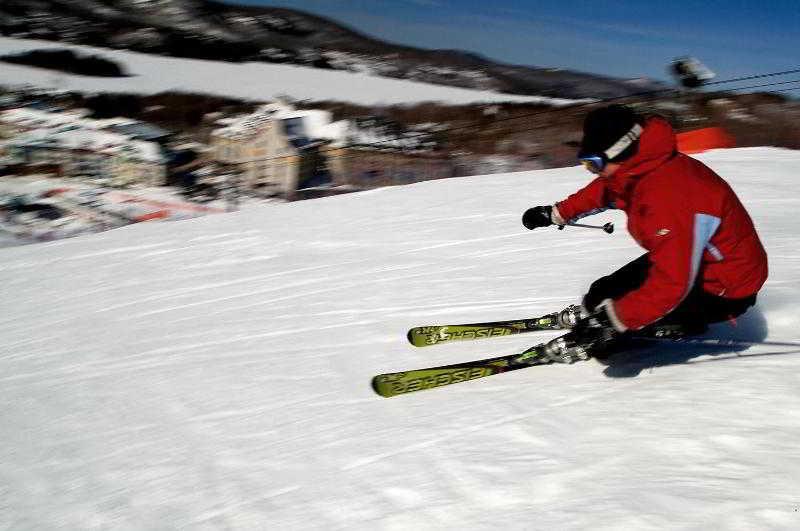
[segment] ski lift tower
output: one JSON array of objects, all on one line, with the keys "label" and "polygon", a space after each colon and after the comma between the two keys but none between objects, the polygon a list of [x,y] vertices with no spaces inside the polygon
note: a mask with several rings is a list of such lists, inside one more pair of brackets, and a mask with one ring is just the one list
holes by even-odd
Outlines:
[{"label": "ski lift tower", "polygon": [[697,90],[717,75],[697,59],[689,56],[685,56],[674,59],[667,69],[680,87],[676,92],[675,97],[675,101],[686,106],[687,110],[683,112],[683,116],[675,118],[679,122],[684,122],[689,121],[696,122],[699,118],[696,116],[692,116],[692,110],[700,100],[700,92]]},{"label": "ski lift tower", "polygon": [[674,59],[669,68],[670,73],[680,85],[688,89],[692,89],[699,88],[717,75],[697,59],[693,57],[686,56]]}]

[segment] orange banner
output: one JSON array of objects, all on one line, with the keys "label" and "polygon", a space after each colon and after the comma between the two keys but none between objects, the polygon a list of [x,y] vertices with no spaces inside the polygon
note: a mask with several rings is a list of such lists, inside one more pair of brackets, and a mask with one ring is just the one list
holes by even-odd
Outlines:
[{"label": "orange banner", "polygon": [[710,127],[677,134],[677,143],[678,151],[687,154],[699,153],[711,149],[736,147],[735,139],[721,127]]}]

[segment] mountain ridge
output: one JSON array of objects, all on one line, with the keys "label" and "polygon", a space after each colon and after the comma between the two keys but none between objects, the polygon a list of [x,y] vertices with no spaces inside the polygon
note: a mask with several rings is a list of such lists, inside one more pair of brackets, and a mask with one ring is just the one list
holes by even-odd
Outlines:
[{"label": "mountain ridge", "polygon": [[425,49],[386,41],[327,17],[304,11],[281,7],[235,5],[211,0],[90,0],[86,2],[74,0],[9,0],[0,7],[0,32],[8,36],[46,39],[183,57],[233,61],[257,61],[300,64],[322,68],[367,72],[377,76],[422,81],[456,87],[488,90],[519,95],[532,95],[565,98],[610,98],[627,96],[664,87],[661,83],[649,80],[626,80],[570,70],[510,64],[494,60],[474,52],[450,49]]}]

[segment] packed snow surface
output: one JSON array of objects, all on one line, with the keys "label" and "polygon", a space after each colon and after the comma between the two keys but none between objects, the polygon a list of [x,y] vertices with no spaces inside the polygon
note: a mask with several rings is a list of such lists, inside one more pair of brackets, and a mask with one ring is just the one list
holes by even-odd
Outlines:
[{"label": "packed snow surface", "polygon": [[11,529],[555,529],[796,529],[800,524],[800,229],[797,180],[800,152],[762,148],[712,152],[700,157],[729,180],[752,214],[770,256],[770,277],[755,308],[739,320],[738,328],[718,324],[709,335],[798,343],[794,346],[759,345],[746,349],[656,346],[606,366],[596,361],[537,367],[389,399],[376,396],[369,386],[373,374],[514,353],[556,334],[549,332],[416,349],[405,342],[406,329],[416,325],[489,320],[539,315],[577,301],[592,279],[616,268],[641,253],[623,229],[624,215],[603,213],[592,220],[617,222],[614,235],[581,228],[526,230],[519,223],[523,209],[562,198],[590,179],[578,168],[443,180],[170,223],[140,224],[88,237],[0,250],[0,427],[0,527]]},{"label": "packed snow surface", "polygon": [[235,63],[179,58],[37,40],[0,37],[0,55],[12,54],[35,50],[68,48],[84,54],[97,55],[118,62],[132,77],[108,78],[73,75],[50,70],[0,62],[0,85],[16,86],[26,84],[42,88],[88,92],[114,92],[148,94],[169,91],[201,93],[252,100],[266,101],[284,95],[297,99],[345,101],[365,105],[411,104],[426,101],[436,101],[448,104],[464,104],[486,102],[538,102],[555,105],[575,103],[571,100],[532,96],[517,96],[488,91],[465,89],[412,81],[370,76],[366,74],[289,65],[262,63]]}]

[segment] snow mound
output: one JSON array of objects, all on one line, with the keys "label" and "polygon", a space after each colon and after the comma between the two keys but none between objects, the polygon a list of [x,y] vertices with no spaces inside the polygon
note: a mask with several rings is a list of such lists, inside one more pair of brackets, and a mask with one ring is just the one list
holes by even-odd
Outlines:
[{"label": "snow mound", "polygon": [[[390,399],[376,397],[368,384],[373,374],[512,353],[555,335],[546,333],[415,349],[404,342],[410,326],[538,315],[577,300],[591,280],[641,253],[627,234],[576,229],[525,231],[519,217],[525,207],[557,201],[589,179],[579,167],[435,181],[166,224],[140,224],[97,235],[0,251],[0,401],[1,527],[19,529],[83,528],[302,529],[534,529],[792,528],[798,525],[800,474],[800,302],[800,267],[797,180],[800,152],[756,148],[712,152],[700,157],[728,179],[752,214],[770,256],[771,275],[756,308],[734,329],[722,324],[713,333],[730,337],[797,342],[799,347],[756,346],[742,351],[656,347],[616,367],[595,362],[539,367]],[[605,213],[593,221],[625,224],[622,215]]]}]

